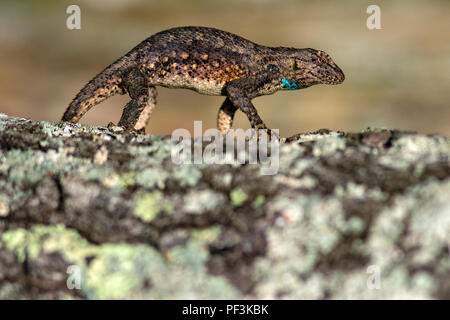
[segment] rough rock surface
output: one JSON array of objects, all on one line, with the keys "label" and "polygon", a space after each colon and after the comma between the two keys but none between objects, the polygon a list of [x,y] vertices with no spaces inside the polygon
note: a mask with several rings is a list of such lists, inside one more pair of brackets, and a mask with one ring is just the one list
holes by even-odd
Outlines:
[{"label": "rough rock surface", "polygon": [[[262,298],[266,299],[417,298],[450,298],[450,145],[447,137],[369,128],[359,133],[347,133],[325,130],[293,136],[280,145],[279,173],[272,176],[260,175],[259,165],[246,164],[224,165],[176,165],[171,160],[171,150],[175,143],[168,137],[117,134],[113,129],[61,123],[36,122],[0,115],[0,299],[34,298],[221,299]],[[67,282],[73,284],[76,275],[80,275],[80,289],[68,289]]]}]

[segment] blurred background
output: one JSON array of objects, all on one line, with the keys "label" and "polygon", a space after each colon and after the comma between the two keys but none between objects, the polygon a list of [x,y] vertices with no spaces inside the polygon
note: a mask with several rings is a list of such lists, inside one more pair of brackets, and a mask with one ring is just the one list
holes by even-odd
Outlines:
[{"label": "blurred background", "polygon": [[[50,1],[0,0],[0,112],[31,119],[58,122],[70,101],[84,84],[108,65],[153,33],[175,26],[192,25],[210,26],[232,32],[258,43],[270,46],[310,47],[327,51],[346,74],[346,81],[340,86],[317,86],[294,92],[280,92],[270,96],[257,98],[253,101],[263,119],[270,128],[279,128],[282,136],[323,128],[354,131],[370,126],[404,129],[426,133],[443,133],[450,137],[450,1],[387,0],[383,1],[348,0],[338,1],[272,1],[268,0],[178,1],[119,0]],[[167,134],[180,127],[193,131],[193,120],[203,120],[203,129],[215,128],[217,111],[224,98],[200,95],[192,91],[159,88],[158,104],[146,130],[154,135]],[[81,122],[93,125],[106,125],[110,121],[117,123],[128,98],[117,95],[95,107],[82,118]],[[81,7],[81,30],[67,30],[66,25],[66,7],[75,3]],[[367,7],[374,3],[381,7],[382,30],[367,30]],[[234,127],[249,128],[249,122],[242,113],[237,113]]]}]

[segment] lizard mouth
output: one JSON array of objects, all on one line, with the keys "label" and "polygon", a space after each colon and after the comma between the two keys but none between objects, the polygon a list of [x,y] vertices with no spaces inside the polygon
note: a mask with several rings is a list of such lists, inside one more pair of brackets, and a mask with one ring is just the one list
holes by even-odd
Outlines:
[{"label": "lizard mouth", "polygon": [[340,84],[345,81],[345,76],[342,70],[336,65],[332,65],[322,76],[321,83],[331,85],[336,85]]},{"label": "lizard mouth", "polygon": [[335,66],[335,75],[334,80],[335,80],[333,84],[341,84],[345,79],[345,75],[341,69],[337,66]]},{"label": "lizard mouth", "polygon": [[342,83],[345,79],[345,75],[342,73],[339,74],[335,76],[330,75],[326,77],[324,81],[322,83],[330,85],[337,85]]},{"label": "lizard mouth", "polygon": [[313,75],[313,79],[314,79],[311,84],[312,85],[316,84],[335,85],[341,84],[345,80],[345,76],[341,69],[340,70],[337,66],[326,72],[319,74]]}]

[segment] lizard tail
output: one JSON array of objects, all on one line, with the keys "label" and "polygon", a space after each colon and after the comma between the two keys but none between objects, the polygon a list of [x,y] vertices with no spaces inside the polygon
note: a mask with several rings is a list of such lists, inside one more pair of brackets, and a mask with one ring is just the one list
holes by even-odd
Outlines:
[{"label": "lizard tail", "polygon": [[130,56],[124,56],[116,61],[106,68],[86,84],[75,97],[71,102],[65,112],[62,118],[62,121],[67,121],[75,123],[91,108],[96,105],[117,93],[123,93],[122,89],[120,88],[120,84],[122,81],[122,71],[128,67],[129,65]]}]

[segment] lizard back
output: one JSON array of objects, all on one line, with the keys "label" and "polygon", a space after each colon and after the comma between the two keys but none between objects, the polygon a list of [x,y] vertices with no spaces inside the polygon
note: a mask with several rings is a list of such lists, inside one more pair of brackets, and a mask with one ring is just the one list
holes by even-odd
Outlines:
[{"label": "lizard back", "polygon": [[138,53],[136,57],[141,65],[142,71],[148,76],[150,84],[173,88],[184,88],[191,89],[203,94],[214,95],[222,95],[223,86],[230,81],[248,76],[257,71],[260,67],[259,61],[263,59],[266,54],[268,48],[257,44],[234,34],[213,28],[199,27],[177,27],[153,35],[145,40],[139,46]]}]

